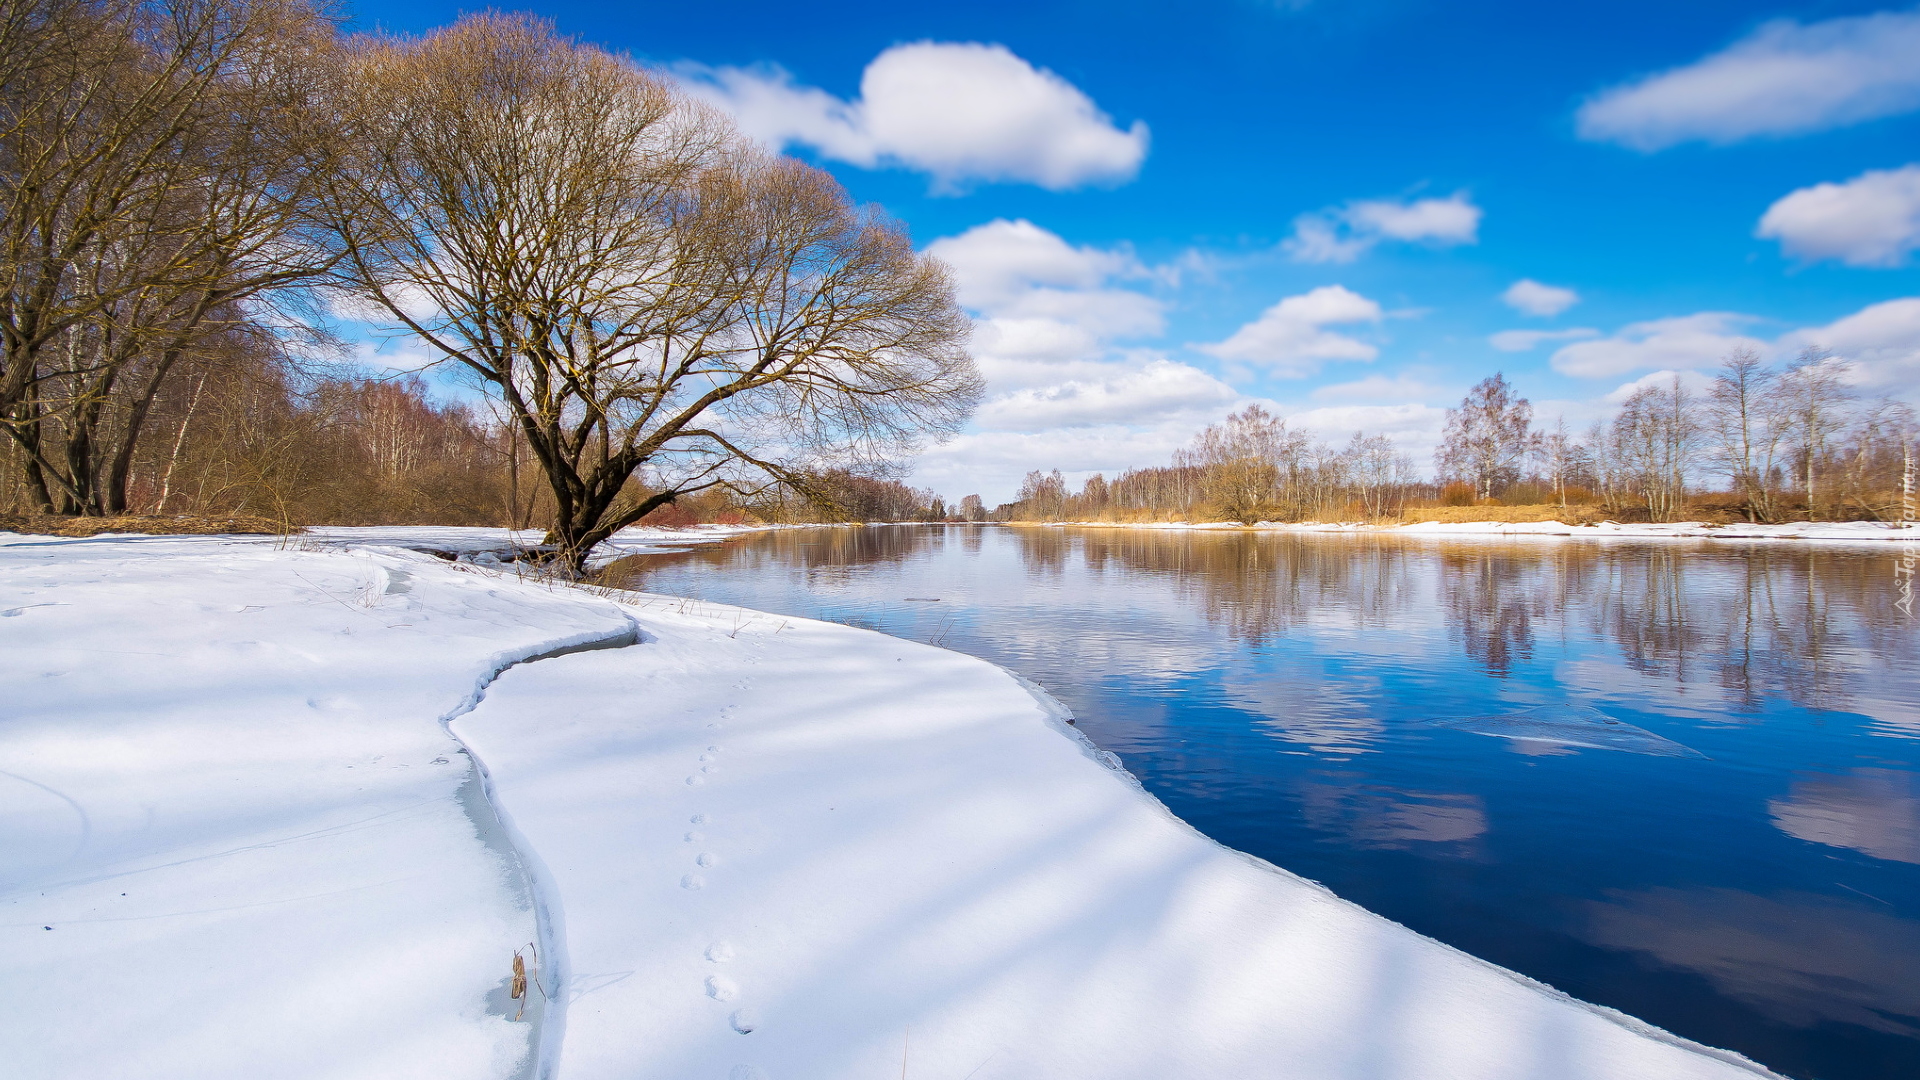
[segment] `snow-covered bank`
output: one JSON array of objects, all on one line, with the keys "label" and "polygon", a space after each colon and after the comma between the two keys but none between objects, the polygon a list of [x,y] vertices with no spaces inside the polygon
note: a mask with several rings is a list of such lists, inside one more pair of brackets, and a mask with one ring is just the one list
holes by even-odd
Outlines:
[{"label": "snow-covered bank", "polygon": [[1048,523],[1050,527],[1127,528],[1181,531],[1243,531],[1385,535],[1419,537],[1531,537],[1544,536],[1592,538],[1904,542],[1920,543],[1920,523],[1844,522],[1817,522],[1720,525],[1702,522],[1569,524],[1556,521],[1528,522],[1425,522],[1406,524],[1377,524],[1361,522],[1315,522],[1291,523],[1262,521],[1249,526],[1234,522],[1168,522],[1144,523],[1082,522]]},{"label": "snow-covered bank", "polygon": [[5,1075],[23,1078],[508,1077],[527,1054],[529,1032],[500,991],[514,950],[537,935],[529,904],[504,852],[488,849],[462,804],[474,772],[439,720],[462,707],[505,664],[560,647],[632,636],[632,625],[616,606],[456,569],[424,555],[284,549],[274,542],[185,537],[72,540],[0,536],[0,822],[0,933],[14,990],[0,1036]]},{"label": "snow-covered bank", "polygon": [[[0,1037],[0,1054],[24,1076],[509,1076],[526,1054],[527,1030],[500,1015],[509,954],[537,931],[505,858],[488,848],[460,807],[459,747],[439,726],[443,716],[488,769],[500,815],[534,861],[570,958],[562,1078],[1022,1077],[1752,1077],[1765,1071],[1565,997],[1381,920],[1309,883],[1206,841],[1103,762],[1006,673],[974,659],[861,630],[655,597],[623,603],[398,551],[313,550],[203,538],[72,541],[0,538],[0,670],[19,693],[0,722],[0,806],[33,842],[0,848],[0,926],[22,994]],[[520,663],[570,644],[619,641],[637,629],[643,644]]]},{"label": "snow-covered bank", "polygon": [[[544,537],[542,530],[513,530],[504,528],[445,526],[377,526],[373,527],[313,526],[301,534],[311,541],[335,545],[362,543],[405,548],[483,565],[495,565],[509,560],[514,550],[536,547]],[[595,549],[589,564],[597,567],[630,555],[668,552],[710,544],[743,534],[792,526],[707,524],[676,528],[634,526],[620,531]]]}]

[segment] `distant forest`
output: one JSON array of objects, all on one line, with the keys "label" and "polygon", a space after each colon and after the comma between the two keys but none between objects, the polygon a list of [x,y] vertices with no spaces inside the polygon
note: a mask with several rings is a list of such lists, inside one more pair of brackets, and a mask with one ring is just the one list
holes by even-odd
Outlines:
[{"label": "distant forest", "polygon": [[1533,507],[1533,515],[1657,522],[1725,518],[1759,522],[1795,520],[1897,520],[1914,512],[1916,423],[1913,409],[1895,400],[1860,400],[1848,385],[1846,363],[1814,347],[1781,367],[1743,350],[1726,357],[1704,393],[1693,393],[1679,379],[1635,390],[1614,419],[1575,435],[1559,423],[1545,431],[1534,426],[1532,407],[1498,373],[1477,385],[1449,415],[1430,481],[1388,437],[1355,432],[1344,445],[1330,446],[1254,405],[1205,430],[1167,466],[1128,470],[1112,480],[1097,473],[1072,493],[1059,471],[1029,473],[1016,501],[981,516],[1001,520],[1383,521],[1428,518],[1511,517],[1497,508]]}]

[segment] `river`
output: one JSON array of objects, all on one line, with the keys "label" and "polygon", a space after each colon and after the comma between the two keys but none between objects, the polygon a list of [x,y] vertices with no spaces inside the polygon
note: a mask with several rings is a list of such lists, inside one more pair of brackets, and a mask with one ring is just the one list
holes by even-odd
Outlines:
[{"label": "river", "polygon": [[1920,1077],[1920,622],[1903,607],[1897,545],[1706,541],[1436,539],[1140,529],[886,526],[755,533],[719,546],[629,560],[617,569],[634,588],[858,625],[982,656],[1039,683],[1074,710],[1080,727],[1178,815],[1215,840],[1316,880],[1365,907],[1473,954],[1702,1042],[1734,1049],[1799,1080]]}]

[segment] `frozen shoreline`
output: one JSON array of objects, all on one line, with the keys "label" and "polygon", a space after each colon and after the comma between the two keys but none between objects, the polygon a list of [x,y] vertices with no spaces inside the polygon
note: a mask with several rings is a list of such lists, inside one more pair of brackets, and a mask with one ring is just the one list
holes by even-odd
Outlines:
[{"label": "frozen shoreline", "polygon": [[320,545],[193,537],[69,540],[0,536],[4,677],[21,693],[0,726],[0,806],[18,831],[0,859],[5,938],[26,994],[0,1047],[28,1076],[508,1077],[530,1058],[530,1031],[497,1001],[510,952],[538,933],[536,915],[460,808],[456,734],[481,763],[502,828],[529,854],[569,961],[559,1077],[840,1078],[859,1075],[1152,1078],[1267,1074],[1280,1062],[1294,1078],[1753,1077],[1766,1070],[1563,995],[1374,916],[1307,881],[1201,837],[1061,723],[1060,707],[985,661],[848,627],[667,598],[551,586],[390,547],[365,531]]}]

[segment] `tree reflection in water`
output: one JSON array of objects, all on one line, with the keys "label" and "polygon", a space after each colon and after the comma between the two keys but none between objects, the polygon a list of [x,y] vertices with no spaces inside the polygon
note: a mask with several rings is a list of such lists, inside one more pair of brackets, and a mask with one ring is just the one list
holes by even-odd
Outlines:
[{"label": "tree reflection in water", "polygon": [[[1743,1051],[1788,1075],[1853,1080],[1920,1074],[1920,1004],[1905,973],[1920,969],[1920,626],[1896,609],[1896,551],[1870,546],[1692,541],[1665,542],[969,526],[805,529],[750,536],[720,546],[630,561],[616,573],[635,587],[862,625],[984,656],[1039,682],[1075,710],[1083,729],[1178,815],[1227,845],[1270,860],[1425,934],[1689,1037]],[[1645,746],[1506,725],[1496,739],[1436,720],[1605,716]],[[1645,752],[1660,739],[1706,756]]]}]

